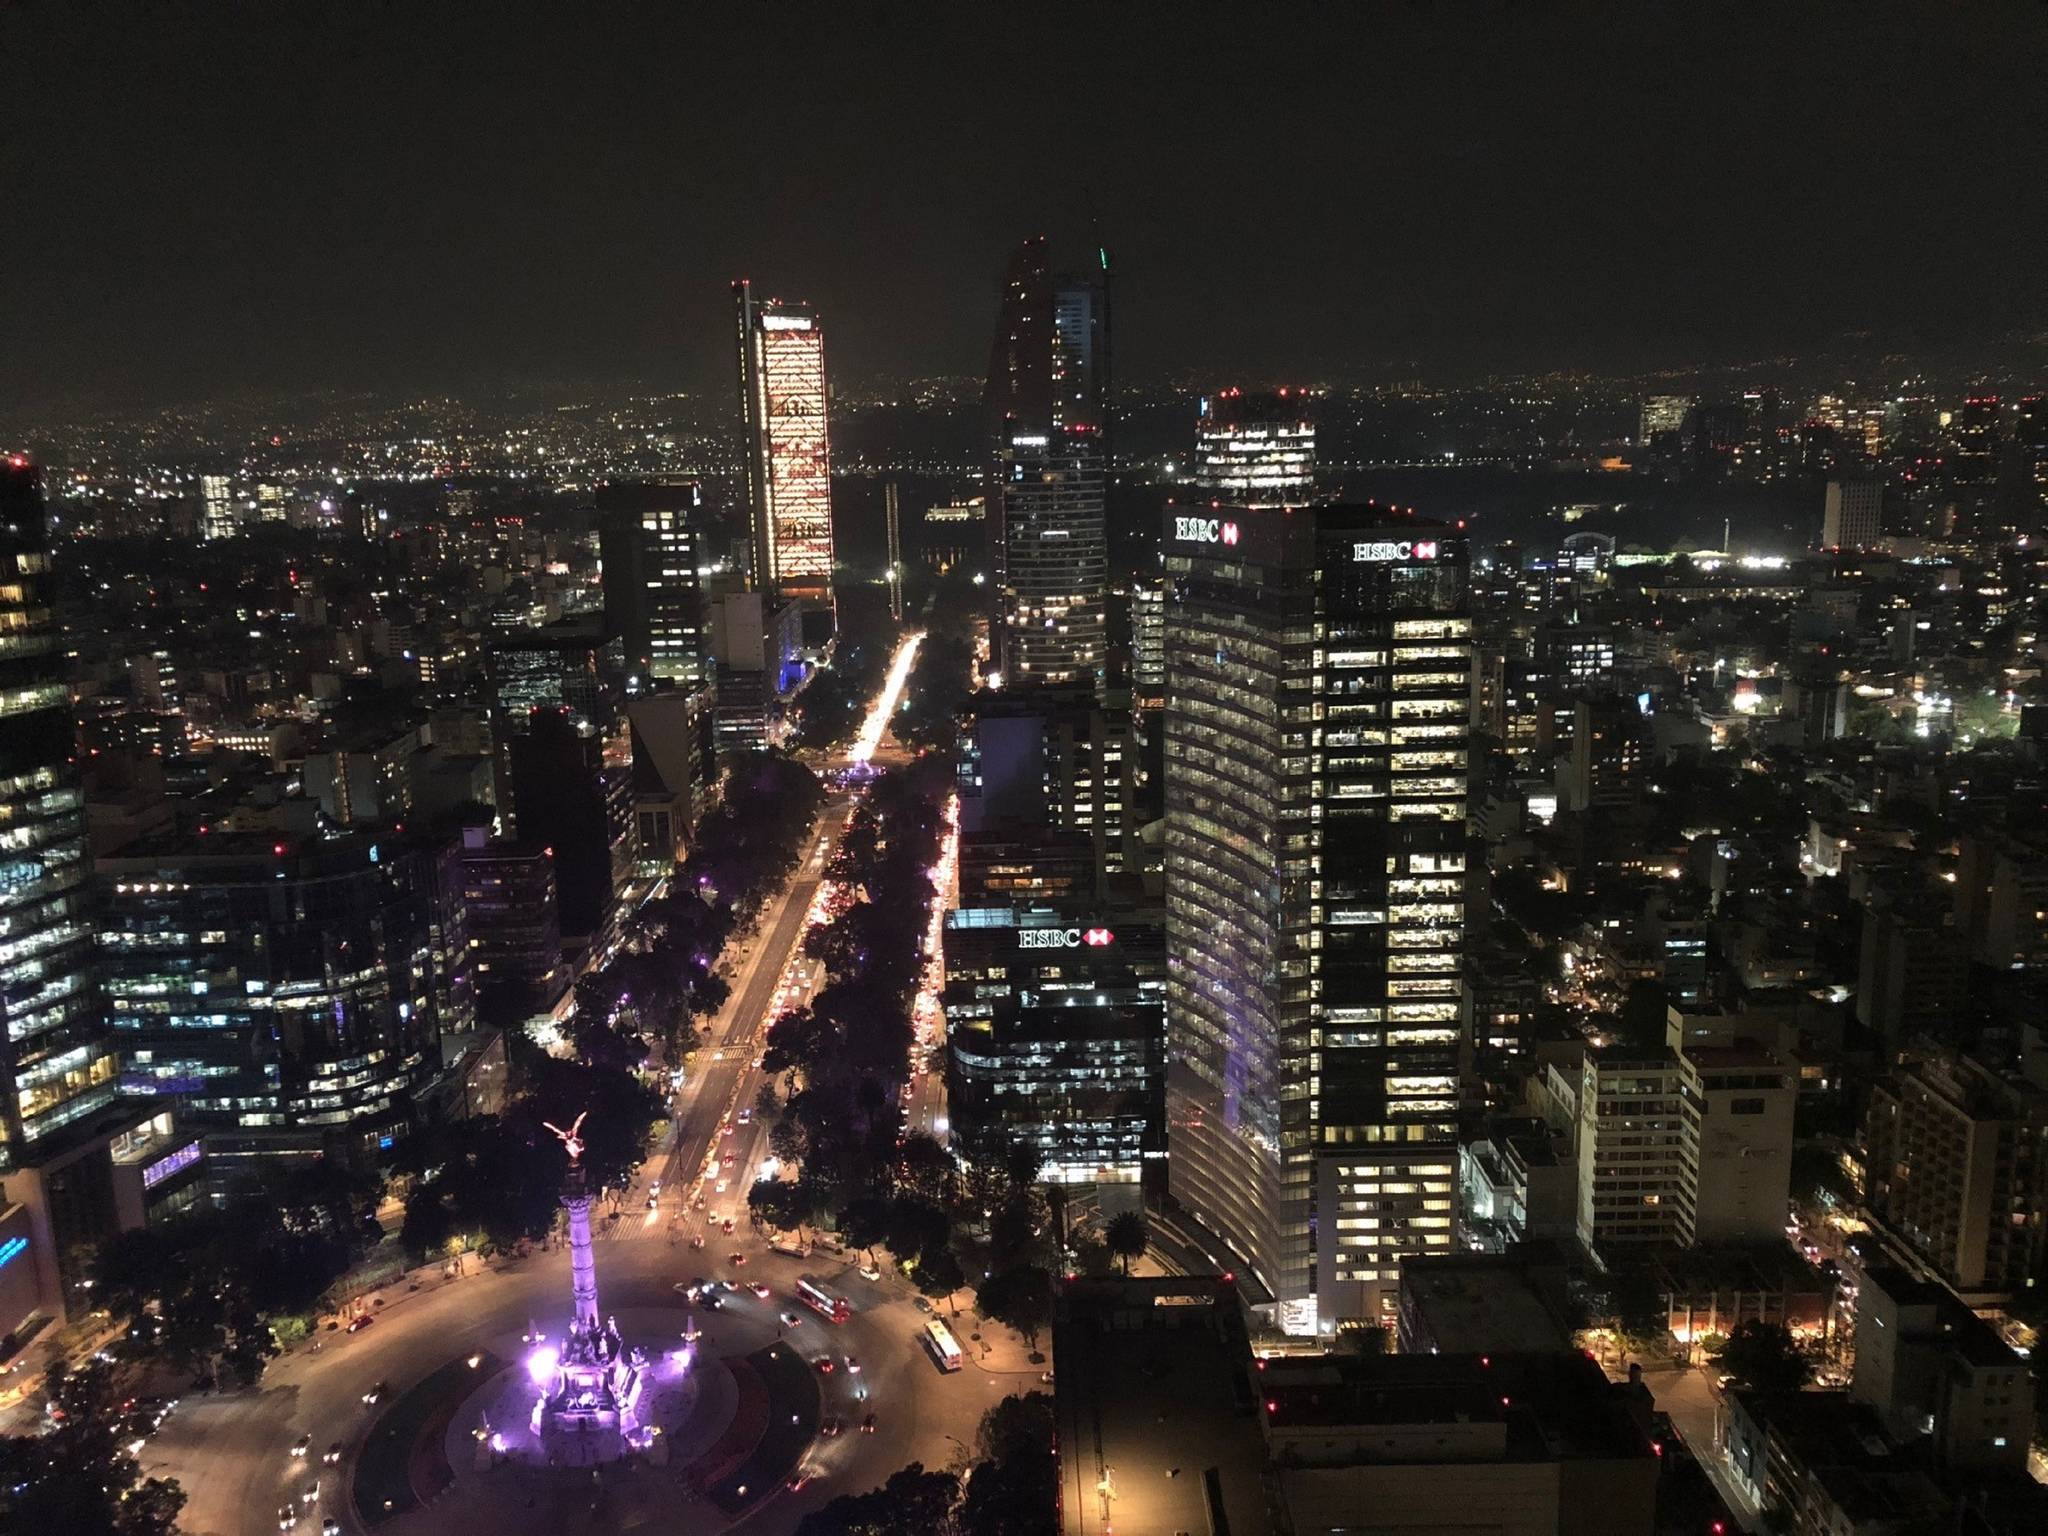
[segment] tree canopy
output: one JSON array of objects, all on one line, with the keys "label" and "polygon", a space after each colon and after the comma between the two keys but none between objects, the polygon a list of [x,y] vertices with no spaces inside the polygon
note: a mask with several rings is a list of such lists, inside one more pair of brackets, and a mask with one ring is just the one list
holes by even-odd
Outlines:
[{"label": "tree canopy", "polygon": [[130,1433],[122,1418],[119,1396],[107,1365],[94,1363],[76,1371],[53,1367],[47,1382],[47,1397],[57,1410],[50,1431],[35,1437],[0,1437],[0,1530],[68,1536],[172,1536],[186,1495],[175,1481],[142,1477],[137,1459],[127,1449]]}]

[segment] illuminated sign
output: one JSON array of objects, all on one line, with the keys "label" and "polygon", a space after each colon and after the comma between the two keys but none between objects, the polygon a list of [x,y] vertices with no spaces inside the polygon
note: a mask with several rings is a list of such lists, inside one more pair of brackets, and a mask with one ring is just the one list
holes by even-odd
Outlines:
[{"label": "illuminated sign", "polygon": [[1063,949],[1079,947],[1106,947],[1114,942],[1114,934],[1109,928],[1066,928],[1024,929],[1019,931],[1019,949]]},{"label": "illuminated sign", "polygon": [[1355,562],[1381,563],[1408,560],[1435,560],[1438,555],[1438,543],[1433,540],[1412,541],[1367,541],[1354,544],[1353,558]]},{"label": "illuminated sign", "polygon": [[145,1190],[150,1189],[179,1172],[197,1163],[203,1154],[203,1143],[196,1140],[171,1152],[143,1169],[142,1182]]},{"label": "illuminated sign", "polygon": [[1153,1296],[1154,1307],[1208,1307],[1214,1305],[1214,1297],[1209,1295],[1164,1293]]},{"label": "illuminated sign", "polygon": [[813,321],[811,317],[785,314],[765,314],[760,317],[758,322],[762,330],[771,332],[784,331],[809,331],[813,329]]},{"label": "illuminated sign", "polygon": [[0,1268],[11,1262],[28,1248],[28,1239],[16,1237],[0,1243]]},{"label": "illuminated sign", "polygon": [[1239,542],[1240,530],[1235,522],[1196,516],[1175,516],[1175,538],[1181,541],[1234,546]]}]

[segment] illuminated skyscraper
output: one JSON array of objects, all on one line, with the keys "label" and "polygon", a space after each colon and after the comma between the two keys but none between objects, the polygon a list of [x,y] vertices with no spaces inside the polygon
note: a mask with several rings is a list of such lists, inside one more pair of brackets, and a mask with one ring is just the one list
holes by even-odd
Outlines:
[{"label": "illuminated skyscraper", "polygon": [[998,599],[997,628],[1002,668],[1014,676],[1063,682],[1097,680],[1104,662],[1107,555],[1108,282],[1106,253],[1098,251],[1099,272],[1077,277],[1051,274],[1044,237],[1033,237],[1015,252],[1008,272],[984,399],[991,434],[990,543]]},{"label": "illuminated skyscraper", "polygon": [[1300,505],[1312,498],[1315,466],[1315,429],[1304,392],[1285,390],[1248,394],[1236,388],[1201,399],[1197,435],[1196,468],[1198,483],[1228,504],[1257,506]]},{"label": "illuminated skyscraper", "polygon": [[202,534],[205,539],[212,540],[232,537],[239,531],[236,511],[232,500],[229,481],[226,476],[206,475],[200,477]]},{"label": "illuminated skyscraper", "polygon": [[756,302],[747,280],[734,283],[745,443],[745,485],[753,539],[754,585],[811,609],[831,609],[834,554],[826,387],[821,324],[808,306],[771,300]]},{"label": "illuminated skyscraper", "polygon": [[1016,681],[1095,682],[1105,654],[1107,563],[1104,468],[1097,437],[1079,425],[1049,434],[1013,434],[1004,480],[998,489],[1003,504],[1005,556],[1000,615],[1004,671]]},{"label": "illuminated skyscraper", "polygon": [[0,937],[0,1170],[35,1159],[64,1128],[111,1104],[117,1091],[115,1057],[98,1013],[91,975],[93,937],[88,917],[90,878],[70,697],[63,673],[62,639],[48,593],[50,550],[38,471],[24,456],[0,460],[0,633],[8,638],[0,662]]},{"label": "illuminated skyscraper", "polygon": [[1168,916],[1169,1186],[1177,1202],[1230,1250],[1217,1257],[1256,1273],[1288,1333],[1328,1332],[1340,1318],[1389,1319],[1402,1257],[1452,1250],[1472,667],[1466,542],[1454,531],[1370,507],[1326,505],[1289,509],[1169,509],[1166,525],[1165,883]]}]

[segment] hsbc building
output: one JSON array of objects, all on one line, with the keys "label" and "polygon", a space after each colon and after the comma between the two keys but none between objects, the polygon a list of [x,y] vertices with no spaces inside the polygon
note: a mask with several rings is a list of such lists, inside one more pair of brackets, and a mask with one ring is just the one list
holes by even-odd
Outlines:
[{"label": "hsbc building", "polygon": [[1164,1178],[1165,936],[1156,912],[1069,913],[1041,907],[995,906],[955,909],[946,916],[944,947],[950,1107],[954,1136],[970,1138],[988,1131],[1029,1140],[1040,1149],[1048,1179],[1071,1184],[1161,1184]]},{"label": "hsbc building", "polygon": [[1452,1251],[1456,1213],[1457,1117],[1472,666],[1466,540],[1457,526],[1387,506],[1317,505],[1169,507],[1164,528],[1164,855],[1167,940],[1169,1187],[1180,1209],[1200,1224],[1221,1267],[1251,1271],[1274,1323],[1289,1334],[1329,1336],[1343,1320],[1392,1323],[1402,1259]]}]

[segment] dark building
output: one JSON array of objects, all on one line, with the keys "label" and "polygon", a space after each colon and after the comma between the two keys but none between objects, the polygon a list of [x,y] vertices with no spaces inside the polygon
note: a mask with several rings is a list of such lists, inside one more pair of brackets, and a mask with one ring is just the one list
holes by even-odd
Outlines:
[{"label": "dark building", "polygon": [[568,989],[568,973],[563,961],[554,858],[539,845],[491,840],[483,827],[465,828],[460,870],[462,903],[479,1019],[496,1027],[512,1027],[554,1007]]},{"label": "dark building", "polygon": [[608,736],[616,729],[623,703],[625,650],[622,641],[598,619],[579,615],[544,626],[497,631],[489,640],[487,660],[495,733],[501,739],[524,732],[529,717],[539,710],[566,708],[578,723],[588,725],[597,735]]},{"label": "dark building", "polygon": [[1092,687],[1047,685],[1003,690],[981,696],[962,772],[961,826],[966,834],[1010,820],[1087,833],[1094,843],[1097,887],[1137,866],[1139,796],[1136,781],[1143,750],[1129,710],[1100,703]]},{"label": "dark building", "polygon": [[1466,543],[1455,530],[1375,507],[1330,505],[1291,509],[1169,509],[1166,525],[1165,881],[1169,936],[1170,1176],[1173,1198],[1277,1298],[1279,1324],[1290,1333],[1328,1333],[1340,1318],[1391,1322],[1401,1259],[1450,1248],[1454,1213],[1466,878],[1467,744],[1472,706]]},{"label": "dark building", "polygon": [[620,893],[633,872],[635,825],[630,767],[609,762],[603,742],[580,727],[565,710],[541,710],[531,715],[526,733],[514,738],[509,746],[514,820],[521,841],[549,849],[554,857],[563,938],[570,943],[594,942],[610,928]]},{"label": "dark building", "polygon": [[958,901],[962,907],[983,907],[1015,903],[1056,906],[1086,905],[1096,898],[1095,849],[1092,833],[1058,828],[1015,818],[988,821],[978,830],[961,834],[959,849]]},{"label": "dark building", "polygon": [[709,678],[705,611],[698,573],[702,555],[702,491],[695,481],[612,483],[597,491],[606,630],[622,640],[628,693],[644,692],[663,684],[691,687]]}]

